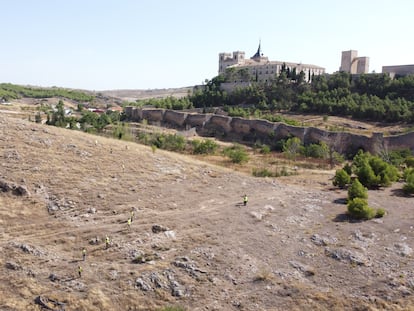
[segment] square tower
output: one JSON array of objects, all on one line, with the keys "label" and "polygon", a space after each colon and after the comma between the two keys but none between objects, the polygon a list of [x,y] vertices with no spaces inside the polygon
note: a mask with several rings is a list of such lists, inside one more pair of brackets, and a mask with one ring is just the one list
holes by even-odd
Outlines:
[{"label": "square tower", "polygon": [[341,62],[340,71],[348,72],[352,74],[357,72],[357,66],[356,61],[358,54],[359,53],[355,50],[350,50],[348,51],[343,51],[342,54]]}]

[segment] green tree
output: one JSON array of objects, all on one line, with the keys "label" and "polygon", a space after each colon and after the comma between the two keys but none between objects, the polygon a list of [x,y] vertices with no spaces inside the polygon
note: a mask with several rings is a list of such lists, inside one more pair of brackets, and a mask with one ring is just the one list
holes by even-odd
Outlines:
[{"label": "green tree", "polygon": [[348,208],[348,212],[353,218],[362,219],[371,219],[375,217],[376,215],[376,211],[372,208],[368,206],[367,200],[362,198],[356,197],[348,202],[347,206]]},{"label": "green tree", "polygon": [[226,147],[223,151],[224,155],[228,156],[231,160],[234,163],[241,164],[249,161],[249,157],[245,149],[239,145],[234,145],[230,147]]},{"label": "green tree", "polygon": [[303,146],[302,147],[302,143],[300,139],[296,137],[292,137],[287,140],[283,146],[283,153],[290,159],[296,160],[296,156],[300,153]]},{"label": "green tree", "polygon": [[193,153],[196,154],[214,154],[218,148],[218,144],[212,140],[211,139],[207,139],[202,141],[196,139],[191,142],[193,147]]},{"label": "green tree", "polygon": [[50,118],[48,115],[48,119],[46,123],[49,125],[52,125],[60,127],[65,127],[67,124],[65,117],[64,104],[62,100],[59,100],[58,105],[57,103],[56,108],[52,113]]},{"label": "green tree", "polygon": [[336,171],[333,181],[333,185],[341,188],[345,188],[351,181],[351,177],[348,174],[344,169],[340,169]]},{"label": "green tree", "polygon": [[351,185],[348,189],[348,201],[350,201],[354,199],[355,198],[361,198],[366,200],[368,197],[368,195],[367,188],[364,187],[358,179],[354,179],[354,180]]},{"label": "green tree", "polygon": [[411,173],[407,175],[406,179],[406,183],[403,187],[403,191],[407,194],[414,194],[414,171],[411,171]]}]

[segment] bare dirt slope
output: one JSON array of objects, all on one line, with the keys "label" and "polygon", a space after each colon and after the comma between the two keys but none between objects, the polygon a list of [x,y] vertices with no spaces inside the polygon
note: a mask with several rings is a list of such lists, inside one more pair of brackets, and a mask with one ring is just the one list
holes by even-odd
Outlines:
[{"label": "bare dirt slope", "polygon": [[[299,176],[276,179],[256,178],[180,155],[151,149],[140,145],[32,123],[0,114],[0,233],[0,310],[45,310],[39,303],[39,297],[64,303],[64,310],[157,310],[166,306],[181,306],[187,310],[414,310],[413,229],[413,198],[400,196],[401,183],[392,188],[369,193],[369,204],[374,207],[383,207],[389,212],[384,218],[363,222],[350,222],[344,213],[346,192],[330,189],[329,173],[312,178]],[[246,193],[249,197],[248,206],[241,206],[241,196]],[[131,210],[135,211],[131,228],[126,224]],[[81,251],[84,246],[87,251],[86,261],[82,261]],[[105,250],[105,236],[111,239],[111,246]],[[61,308],[49,302],[49,306],[56,311]],[[79,264],[83,269],[81,277],[77,276]]]}]

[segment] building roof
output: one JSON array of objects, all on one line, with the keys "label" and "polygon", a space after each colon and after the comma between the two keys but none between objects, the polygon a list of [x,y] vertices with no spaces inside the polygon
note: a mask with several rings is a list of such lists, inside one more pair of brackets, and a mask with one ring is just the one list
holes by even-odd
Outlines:
[{"label": "building roof", "polygon": [[259,44],[257,52],[251,57],[251,59],[255,59],[259,58],[260,59],[262,55],[261,48],[261,43],[259,40]]},{"label": "building roof", "polygon": [[260,66],[269,65],[281,65],[285,64],[286,66],[293,67],[308,67],[320,69],[324,70],[325,68],[320,66],[309,64],[297,63],[278,61],[270,61],[268,60],[264,62],[263,61],[259,62],[252,60],[246,59],[244,63],[236,64],[227,67],[227,68],[248,67]]}]

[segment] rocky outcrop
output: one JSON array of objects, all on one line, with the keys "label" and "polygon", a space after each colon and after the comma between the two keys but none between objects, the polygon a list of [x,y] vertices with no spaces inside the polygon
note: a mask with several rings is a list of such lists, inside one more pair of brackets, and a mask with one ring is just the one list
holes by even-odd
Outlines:
[{"label": "rocky outcrop", "polygon": [[311,127],[305,127],[293,126],[282,123],[276,123],[260,119],[246,119],[235,117],[231,117],[214,114],[200,114],[181,111],[176,111],[161,109],[144,109],[140,108],[126,107],[125,112],[128,119],[132,121],[140,121],[145,119],[150,122],[172,126],[181,129],[195,128],[198,134],[204,136],[214,136],[218,138],[225,138],[244,143],[254,143],[259,142],[271,145],[282,139],[289,137],[299,137],[304,144],[315,143],[324,141],[333,146],[335,150],[341,152],[345,151],[350,152],[360,149],[376,154],[385,149],[392,150],[406,148],[414,150],[414,132],[405,134],[385,137],[380,133],[373,133],[371,137],[363,135],[354,134],[345,132],[333,132]]}]

